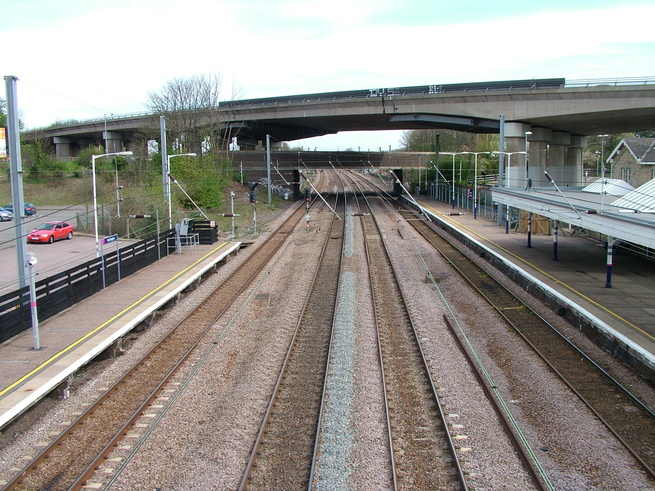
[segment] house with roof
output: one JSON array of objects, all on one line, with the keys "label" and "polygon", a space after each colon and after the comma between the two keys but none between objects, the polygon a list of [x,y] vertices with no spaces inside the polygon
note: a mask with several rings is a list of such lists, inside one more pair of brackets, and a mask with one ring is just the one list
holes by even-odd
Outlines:
[{"label": "house with roof", "polygon": [[622,180],[634,187],[638,187],[650,181],[655,178],[655,138],[623,138],[609,156],[606,162],[611,165],[611,177]]}]

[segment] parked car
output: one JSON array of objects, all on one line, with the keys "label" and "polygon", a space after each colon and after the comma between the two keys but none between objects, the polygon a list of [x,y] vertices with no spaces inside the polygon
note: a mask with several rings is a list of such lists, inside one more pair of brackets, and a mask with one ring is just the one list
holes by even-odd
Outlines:
[{"label": "parked car", "polygon": [[49,221],[41,224],[29,233],[27,238],[28,242],[45,243],[52,243],[56,240],[65,239],[72,239],[74,230],[72,225],[67,222],[59,221]]},{"label": "parked car", "polygon": [[13,214],[10,210],[6,210],[5,208],[0,207],[0,221],[9,221],[13,220]]},{"label": "parked car", "polygon": [[[33,204],[29,203],[24,203],[24,212],[26,216],[30,216],[35,214],[37,213],[37,209],[36,208]],[[4,209],[9,211],[13,213],[13,203],[10,203],[6,205],[5,204]]]}]

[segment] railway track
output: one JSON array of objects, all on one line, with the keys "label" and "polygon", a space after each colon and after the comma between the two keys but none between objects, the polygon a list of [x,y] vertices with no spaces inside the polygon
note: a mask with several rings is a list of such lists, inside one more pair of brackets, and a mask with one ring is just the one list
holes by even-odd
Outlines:
[{"label": "railway track", "polygon": [[408,221],[489,304],[506,320],[508,324],[548,365],[607,427],[637,460],[650,477],[654,479],[655,459],[655,414],[602,368],[517,297],[490,276],[461,250],[454,241],[436,226],[418,218],[418,214],[412,210],[403,210]]},{"label": "railway track", "polygon": [[304,207],[298,207],[293,213],[247,260],[189,315],[173,329],[129,371],[68,427],[8,483],[4,489],[8,490],[19,489],[80,489],[99,464],[127,433],[146,406],[157,397],[166,383],[187,358],[213,324],[251,283],[284,243],[289,235],[304,216]]},{"label": "railway track", "polygon": [[[493,388],[489,386],[483,369],[477,364],[452,326],[447,316],[443,315],[444,321],[467,363],[476,377],[483,390],[490,405],[494,410],[497,416],[536,489],[552,489],[548,479],[540,465],[533,457],[529,449],[524,444],[519,430],[515,425],[513,420],[504,410],[502,401],[495,396]],[[360,180],[365,186],[370,186],[377,191],[387,207],[388,212],[392,210],[391,204],[392,197],[377,185],[367,180]]]},{"label": "railway track", "polygon": [[364,232],[370,284],[373,299],[386,408],[393,485],[395,489],[467,489],[467,485],[439,398],[410,315],[408,310],[380,230],[374,216],[380,209],[369,201],[360,189],[368,210],[362,213],[362,226]]},{"label": "railway track", "polygon": [[[333,218],[324,242],[319,260],[303,310],[291,341],[261,427],[255,442],[240,485],[240,489],[284,489],[309,488],[315,457],[315,450],[331,343],[332,329],[339,281],[344,232],[344,220],[332,214]],[[336,214],[342,218],[345,208],[342,194],[339,203],[335,206]]]}]

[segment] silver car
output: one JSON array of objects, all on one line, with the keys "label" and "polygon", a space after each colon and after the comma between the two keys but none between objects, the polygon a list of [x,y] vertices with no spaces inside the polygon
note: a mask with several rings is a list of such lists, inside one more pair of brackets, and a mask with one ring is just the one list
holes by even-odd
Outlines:
[{"label": "silver car", "polygon": [[0,221],[12,221],[14,216],[12,212],[1,207],[0,208]]}]

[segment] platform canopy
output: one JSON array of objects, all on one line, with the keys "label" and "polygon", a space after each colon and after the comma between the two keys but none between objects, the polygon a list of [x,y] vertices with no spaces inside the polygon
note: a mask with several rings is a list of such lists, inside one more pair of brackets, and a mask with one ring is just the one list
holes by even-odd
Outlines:
[{"label": "platform canopy", "polygon": [[[655,250],[655,210],[651,213],[639,210],[635,207],[616,207],[616,196],[583,192],[581,188],[559,190],[554,187],[532,188],[526,192],[520,188],[500,187],[492,189],[493,202],[530,212],[547,218],[605,235],[617,240],[625,241]],[[619,200],[627,198],[629,194]]]},{"label": "platform canopy", "polygon": [[640,213],[650,213],[655,214],[655,178],[636,189],[626,194],[621,198],[612,202],[612,206],[628,210],[633,210]]},{"label": "platform canopy", "polygon": [[582,191],[590,193],[599,194],[603,193],[607,195],[616,196],[623,196],[634,190],[635,188],[623,180],[619,179],[606,179],[599,178],[599,179],[583,188]]}]

